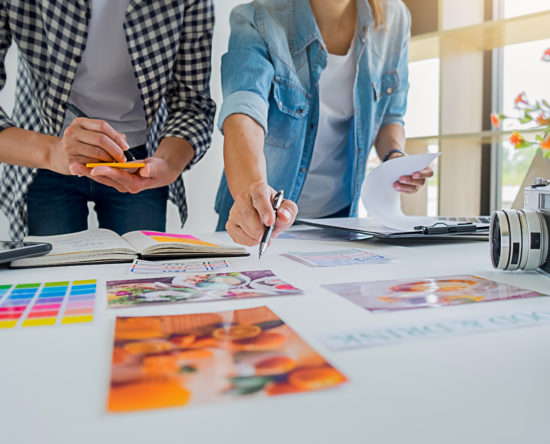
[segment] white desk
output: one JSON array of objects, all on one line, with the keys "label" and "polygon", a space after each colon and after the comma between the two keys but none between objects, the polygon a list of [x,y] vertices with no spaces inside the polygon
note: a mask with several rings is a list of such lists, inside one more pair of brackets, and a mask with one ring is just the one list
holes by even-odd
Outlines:
[{"label": "white desk", "polygon": [[[474,274],[534,290],[550,292],[550,280],[536,273],[506,273],[494,271],[490,265],[487,242],[475,242],[399,247],[370,242],[324,242],[277,239],[259,264],[255,248],[251,257],[229,259],[233,270],[268,269],[305,291],[306,295],[119,309],[107,309],[104,286],[100,283],[94,323],[74,326],[19,328],[0,332],[0,442],[8,444],[145,443],[178,442],[213,443],[340,443],[344,444],[367,443],[548,443],[550,426],[550,327],[536,327],[342,352],[330,352],[316,339],[319,333],[386,320],[390,323],[439,318],[444,310],[472,314],[509,309],[511,305],[550,308],[550,299],[540,298],[372,315],[318,285],[327,283],[457,274]],[[244,400],[230,404],[147,411],[135,414],[108,414],[105,410],[115,315],[183,314],[217,311],[267,305],[351,380],[337,389],[254,401]],[[338,249],[354,246],[379,250],[396,258],[395,263],[331,268],[311,268],[281,256],[281,252]],[[94,278],[103,280],[126,277],[127,264],[20,270],[0,269],[0,284]]]}]

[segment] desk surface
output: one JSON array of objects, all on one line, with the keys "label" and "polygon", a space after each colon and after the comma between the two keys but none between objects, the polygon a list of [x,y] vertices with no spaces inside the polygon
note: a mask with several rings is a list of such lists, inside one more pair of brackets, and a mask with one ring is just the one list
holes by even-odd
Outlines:
[{"label": "desk surface", "polygon": [[[97,278],[100,282],[94,322],[89,325],[23,328],[0,331],[0,443],[148,443],[169,442],[230,443],[478,443],[548,443],[550,404],[550,327],[543,326],[340,352],[330,351],[317,340],[319,334],[353,326],[435,319],[452,310],[458,314],[505,310],[512,306],[549,308],[550,299],[540,298],[372,315],[323,288],[319,284],[458,274],[472,274],[543,292],[550,292],[550,279],[536,273],[505,273],[492,270],[486,242],[423,243],[398,246],[369,241],[351,242],[329,242],[277,239],[258,263],[255,248],[251,257],[228,259],[233,270],[271,269],[275,274],[304,290],[306,295],[118,309],[107,309],[103,281],[127,276],[128,264],[83,266],[19,270],[0,269],[0,283],[12,283]],[[227,405],[211,405],[150,411],[133,414],[107,414],[105,407],[110,374],[110,361],[115,316],[120,315],[186,314],[253,307],[265,304],[349,378],[350,382],[336,389],[256,401],[243,400]],[[395,257],[392,263],[330,268],[310,268],[280,255],[287,251],[323,251],[357,246]],[[202,236],[216,241],[223,234]]]}]

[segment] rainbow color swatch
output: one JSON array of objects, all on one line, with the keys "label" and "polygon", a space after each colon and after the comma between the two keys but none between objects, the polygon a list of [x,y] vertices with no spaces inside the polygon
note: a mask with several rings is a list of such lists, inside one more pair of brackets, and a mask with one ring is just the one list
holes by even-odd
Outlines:
[{"label": "rainbow color swatch", "polygon": [[81,280],[77,281],[0,285],[0,329],[5,329],[18,327],[48,326],[63,324],[85,323],[93,320],[96,291],[96,280]]}]

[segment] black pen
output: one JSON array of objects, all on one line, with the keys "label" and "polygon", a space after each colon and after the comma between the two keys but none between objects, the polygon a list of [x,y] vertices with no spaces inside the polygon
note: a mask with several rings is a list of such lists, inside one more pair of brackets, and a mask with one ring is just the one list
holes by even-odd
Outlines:
[{"label": "black pen", "polygon": [[[81,118],[91,118],[87,115],[75,105],[71,103],[67,103],[67,109],[75,116]],[[126,160],[131,161],[135,161],[136,159],[132,153],[131,153],[129,147],[128,149],[123,151]]]},{"label": "black pen", "polygon": [[[265,251],[269,243],[273,230],[275,226],[275,222],[270,226],[265,228],[259,248],[259,258],[260,260]],[[275,217],[277,220],[277,212],[284,198],[284,190],[279,190],[281,191],[277,192],[273,200],[273,208],[275,212]]]}]

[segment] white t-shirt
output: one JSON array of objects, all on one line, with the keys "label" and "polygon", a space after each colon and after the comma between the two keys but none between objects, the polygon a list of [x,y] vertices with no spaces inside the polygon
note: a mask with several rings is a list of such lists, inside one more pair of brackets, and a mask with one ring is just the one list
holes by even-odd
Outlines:
[{"label": "white t-shirt", "polygon": [[[90,117],[105,120],[116,130],[126,135],[131,148],[145,143],[147,127],[144,110],[131,63],[123,25],[129,0],[92,0],[87,42],[70,92],[70,101]],[[68,111],[65,117],[64,130],[75,117]]]},{"label": "white t-shirt", "polygon": [[313,151],[312,159],[302,192],[298,200],[299,216],[306,218],[322,217],[330,215],[348,206],[351,202],[351,190],[344,187],[344,178],[349,160],[347,145],[354,109],[353,89],[355,81],[356,70],[355,37],[347,54],[342,56],[329,53],[327,65],[321,76],[319,84],[319,116],[318,129]]}]

